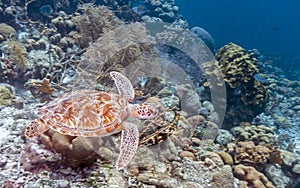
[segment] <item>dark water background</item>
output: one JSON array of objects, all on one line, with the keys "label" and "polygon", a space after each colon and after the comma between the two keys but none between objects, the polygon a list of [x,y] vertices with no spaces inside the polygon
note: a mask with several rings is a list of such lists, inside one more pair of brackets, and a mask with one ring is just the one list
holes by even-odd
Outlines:
[{"label": "dark water background", "polygon": [[189,27],[199,26],[207,30],[213,37],[218,48],[219,47],[230,42],[234,42],[247,49],[251,49],[255,48],[261,50],[271,53],[278,54],[284,54],[293,55],[295,59],[300,57],[300,1],[298,0],[243,0],[176,0],[176,3],[179,7],[180,12],[189,23]]}]

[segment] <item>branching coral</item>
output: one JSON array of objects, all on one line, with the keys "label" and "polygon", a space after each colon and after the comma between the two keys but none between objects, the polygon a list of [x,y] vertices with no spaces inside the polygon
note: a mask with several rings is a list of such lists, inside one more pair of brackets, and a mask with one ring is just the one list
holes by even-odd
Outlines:
[{"label": "branching coral", "polygon": [[143,68],[148,74],[157,73],[157,69],[155,66],[156,59],[155,53],[153,50],[153,46],[155,43],[147,34],[146,28],[140,23],[132,23],[134,24],[124,25],[119,27],[106,33],[100,38],[96,42],[89,46],[84,54],[84,60],[80,63],[78,67],[78,71],[80,74],[80,79],[85,79],[85,81],[90,81],[92,84],[100,80],[104,77],[107,76],[106,73],[112,70],[116,70],[125,73],[125,66],[130,75],[127,76],[131,79],[139,71],[140,67],[147,67]]},{"label": "branching coral", "polygon": [[46,101],[50,99],[51,95],[55,89],[51,87],[49,80],[49,79],[44,78],[42,81],[38,80],[33,80],[35,79],[29,80],[29,81],[25,83],[25,87],[29,89],[31,93],[34,97],[42,99],[42,101]]}]

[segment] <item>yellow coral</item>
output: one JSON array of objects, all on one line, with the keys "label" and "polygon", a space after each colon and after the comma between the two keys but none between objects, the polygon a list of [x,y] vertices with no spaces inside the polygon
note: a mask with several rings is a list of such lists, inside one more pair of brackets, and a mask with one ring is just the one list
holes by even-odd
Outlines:
[{"label": "yellow coral", "polygon": [[5,37],[5,38],[9,38],[16,34],[16,30],[12,27],[8,25],[5,23],[0,23],[0,37],[1,35]]},{"label": "yellow coral", "polygon": [[12,105],[12,100],[14,97],[11,93],[9,89],[5,87],[1,86],[0,89],[0,105],[8,106]]},{"label": "yellow coral", "polygon": [[[241,112],[242,112],[239,119],[248,120],[252,117],[260,113],[264,110],[267,103],[269,99],[269,95],[267,90],[265,86],[260,82],[255,80],[254,75],[258,73],[258,68],[256,67],[258,63],[257,59],[251,54],[247,53],[245,49],[233,43],[229,43],[229,44],[222,47],[217,51],[215,57],[218,62],[218,68],[222,71],[228,90],[227,89],[228,98],[235,104],[239,104],[236,102],[241,101],[245,106],[238,107],[240,108],[235,110]],[[237,99],[239,101],[232,101]]]},{"label": "yellow coral", "polygon": [[224,79],[228,85],[232,88],[235,88],[239,86],[243,83],[245,83],[249,82],[252,78],[254,74],[258,73],[258,69],[256,68],[257,60],[251,55],[247,53],[246,52],[243,48],[233,43],[229,43],[229,44],[224,46],[217,51],[216,55],[216,59],[219,63],[219,67],[223,73],[224,75]]}]

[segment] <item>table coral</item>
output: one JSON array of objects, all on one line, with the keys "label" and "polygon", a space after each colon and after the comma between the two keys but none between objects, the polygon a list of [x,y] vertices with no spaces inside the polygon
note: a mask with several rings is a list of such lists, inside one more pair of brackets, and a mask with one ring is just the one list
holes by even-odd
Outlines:
[{"label": "table coral", "polygon": [[273,184],[263,174],[257,171],[255,168],[247,166],[241,165],[236,165],[238,166],[234,166],[233,169],[234,176],[245,183],[247,187],[259,188],[263,187],[270,188],[275,188]]}]

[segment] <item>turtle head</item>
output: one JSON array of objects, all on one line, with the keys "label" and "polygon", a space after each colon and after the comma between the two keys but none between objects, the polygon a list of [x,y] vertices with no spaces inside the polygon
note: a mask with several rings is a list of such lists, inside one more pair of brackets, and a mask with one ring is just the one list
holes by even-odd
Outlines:
[{"label": "turtle head", "polygon": [[28,124],[28,125],[25,130],[25,136],[29,138],[32,138],[38,136],[44,132],[48,129],[50,128],[47,126],[46,125],[42,119],[37,119],[32,121]]},{"label": "turtle head", "polygon": [[131,115],[132,117],[136,117],[142,119],[150,119],[156,117],[158,114],[158,109],[151,104],[134,104],[132,105],[131,106]]}]

